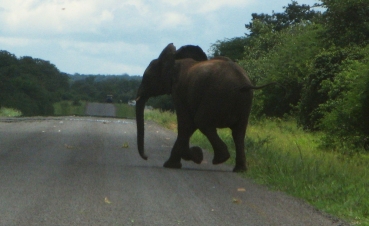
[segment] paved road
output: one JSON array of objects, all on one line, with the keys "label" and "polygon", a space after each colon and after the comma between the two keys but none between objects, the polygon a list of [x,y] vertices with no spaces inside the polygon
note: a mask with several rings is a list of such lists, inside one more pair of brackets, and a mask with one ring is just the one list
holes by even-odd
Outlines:
[{"label": "paved road", "polygon": [[165,169],[161,166],[167,158],[175,138],[174,133],[149,122],[146,126],[146,144],[149,161],[144,161],[139,157],[136,147],[136,130],[134,121],[108,118],[78,117],[54,118],[37,118],[0,120],[0,225],[156,225],[212,225],[294,225],[342,225],[342,223],[323,215],[304,203],[279,192],[270,191],[263,186],[258,185],[231,172],[232,166],[222,165],[213,167],[210,163],[213,156],[205,152],[205,162],[200,166],[186,161],[182,170]]}]

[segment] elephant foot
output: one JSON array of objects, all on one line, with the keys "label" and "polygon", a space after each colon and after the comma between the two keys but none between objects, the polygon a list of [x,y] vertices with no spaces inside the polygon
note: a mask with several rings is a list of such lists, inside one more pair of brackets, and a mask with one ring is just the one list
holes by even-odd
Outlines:
[{"label": "elephant foot", "polygon": [[246,172],[247,170],[247,169],[246,165],[236,165],[233,170],[233,172]]},{"label": "elephant foot", "polygon": [[163,167],[167,168],[180,169],[182,166],[181,162],[174,162],[169,160],[165,162],[163,166]]},{"label": "elephant foot", "polygon": [[189,148],[189,151],[182,155],[181,158],[186,161],[190,161],[191,160],[196,163],[200,165],[203,159],[203,155],[202,150],[200,147],[196,146]]},{"label": "elephant foot", "polygon": [[201,163],[203,160],[203,153],[201,148],[197,146],[194,146],[190,148],[191,160],[197,164],[201,164]]},{"label": "elephant foot", "polygon": [[193,160],[192,159],[192,157],[190,152],[188,152],[184,154],[180,157],[184,160],[187,161]]},{"label": "elephant foot", "polygon": [[215,165],[223,163],[227,161],[230,157],[230,155],[228,151],[226,152],[225,152],[221,154],[215,154],[213,159],[212,162]]}]

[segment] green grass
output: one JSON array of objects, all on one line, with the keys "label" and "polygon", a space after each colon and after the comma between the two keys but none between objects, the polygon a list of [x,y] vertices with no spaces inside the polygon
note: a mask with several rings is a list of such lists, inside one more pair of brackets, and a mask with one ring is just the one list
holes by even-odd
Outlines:
[{"label": "green grass", "polygon": [[[269,119],[249,124],[246,140],[248,171],[242,175],[251,178],[255,181],[276,190],[283,191],[289,194],[303,199],[320,210],[338,217],[356,225],[369,225],[369,171],[369,155],[346,156],[332,151],[319,149],[319,141],[323,134],[317,133],[307,133],[296,127],[295,121],[285,121],[277,119]],[[145,120],[153,120],[169,128],[175,128],[175,114],[163,113],[156,111],[145,112]],[[228,163],[234,165],[234,146],[230,130],[222,129],[217,132],[229,148],[232,156]],[[211,151],[211,144],[198,130],[191,139],[191,143]]]},{"label": "green grass", "polygon": [[0,109],[0,117],[17,117],[22,115],[23,114],[19,111],[15,109],[7,108],[3,107],[1,108]]},{"label": "green grass", "polygon": [[156,122],[165,127],[176,131],[177,129],[176,115],[172,113],[167,111],[151,110],[145,110],[145,120],[151,120]]},{"label": "green grass", "polygon": [[116,116],[120,118],[135,118],[135,108],[126,104],[114,104],[116,108]]},{"label": "green grass", "polygon": [[87,102],[81,101],[80,101],[78,105],[74,105],[72,101],[62,101],[54,104],[54,115],[59,116],[65,116],[76,115],[81,116],[85,115],[85,111]]}]

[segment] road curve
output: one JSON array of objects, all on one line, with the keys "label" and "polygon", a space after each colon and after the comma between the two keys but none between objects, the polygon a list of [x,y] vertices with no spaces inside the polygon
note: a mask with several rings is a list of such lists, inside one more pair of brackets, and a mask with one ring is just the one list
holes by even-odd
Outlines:
[{"label": "road curve", "polygon": [[231,172],[232,166],[224,165],[214,166],[210,164],[212,157],[209,153],[204,153],[205,162],[200,165],[185,161],[181,170],[166,169],[161,166],[169,155],[176,134],[153,123],[148,122],[146,126],[146,153],[150,156],[147,161],[142,160],[137,153],[136,140],[136,124],[131,120],[87,117],[37,118],[0,119],[0,225],[185,225],[212,225],[246,225],[250,226],[271,225],[344,225],[341,221],[328,217],[301,201],[279,192],[270,191],[266,187],[254,184],[251,180],[242,178],[237,174]]}]

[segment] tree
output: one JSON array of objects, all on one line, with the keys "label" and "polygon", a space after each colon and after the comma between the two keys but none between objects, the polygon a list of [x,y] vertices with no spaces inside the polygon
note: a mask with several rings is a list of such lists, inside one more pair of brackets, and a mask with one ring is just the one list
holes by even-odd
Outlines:
[{"label": "tree", "polygon": [[69,89],[68,78],[65,74],[60,73],[58,69],[47,61],[26,56],[18,59],[13,55],[5,51],[0,51],[0,101],[2,106],[14,108],[20,110],[24,116],[43,115],[53,115],[53,102],[61,100],[63,94]]},{"label": "tree", "polygon": [[[322,83],[322,88],[328,90],[328,99],[325,103],[320,105],[318,109],[322,112],[323,116],[320,122],[319,127],[325,131],[327,135],[324,140],[324,144],[332,148],[339,147],[345,152],[351,153],[366,149],[367,142],[369,137],[368,100],[369,102],[369,67],[368,63],[369,57],[369,53],[364,60],[346,60],[343,64],[343,68],[341,72],[337,74],[333,80],[327,80]],[[368,52],[369,48],[367,47],[364,51]]]},{"label": "tree", "polygon": [[364,45],[368,43],[369,39],[369,1],[365,0],[322,0],[322,6],[327,9],[324,15],[324,20],[326,31],[324,34],[325,40],[328,44],[332,44],[343,47],[353,44],[358,45]]},{"label": "tree", "polygon": [[319,108],[320,105],[326,103],[332,96],[327,95],[330,91],[327,87],[323,90],[323,83],[334,80],[337,74],[339,74],[342,70],[342,63],[348,60],[358,60],[363,58],[364,54],[359,54],[357,48],[348,48],[344,49],[335,47],[330,48],[332,49],[324,50],[315,56],[311,64],[311,69],[309,73],[305,75],[304,87],[302,88],[301,99],[298,106],[298,124],[307,130],[317,130],[324,113]]},{"label": "tree", "polygon": [[262,14],[252,13],[252,21],[244,26],[251,32],[247,35],[252,36],[257,36],[261,34],[260,27],[256,22],[258,21],[264,24],[269,25],[273,32],[278,32],[291,26],[298,24],[302,22],[312,22],[322,15],[320,12],[312,10],[310,6],[305,4],[299,5],[297,1],[292,1],[292,3],[287,6],[283,7],[286,10],[282,13],[276,13],[273,11],[272,15],[261,13]]},{"label": "tree", "polygon": [[309,63],[320,50],[318,43],[318,35],[321,30],[321,26],[312,24],[299,24],[276,33],[274,32],[267,32],[257,37],[253,37],[252,46],[247,46],[244,59],[240,63],[248,73],[251,80],[258,85],[268,83],[272,81],[276,82],[277,84],[259,91],[255,92],[255,96],[254,113],[260,115],[275,116],[280,117],[286,114],[291,114],[300,101],[302,88],[305,81],[305,76],[310,72],[310,65]]},{"label": "tree", "polygon": [[215,42],[217,43],[212,44],[209,51],[211,55],[211,57],[221,56],[225,56],[230,58],[233,60],[237,61],[242,59],[244,55],[244,49],[245,47],[248,43],[249,39],[246,37],[237,37],[230,39],[226,39],[222,41],[219,40]]}]

